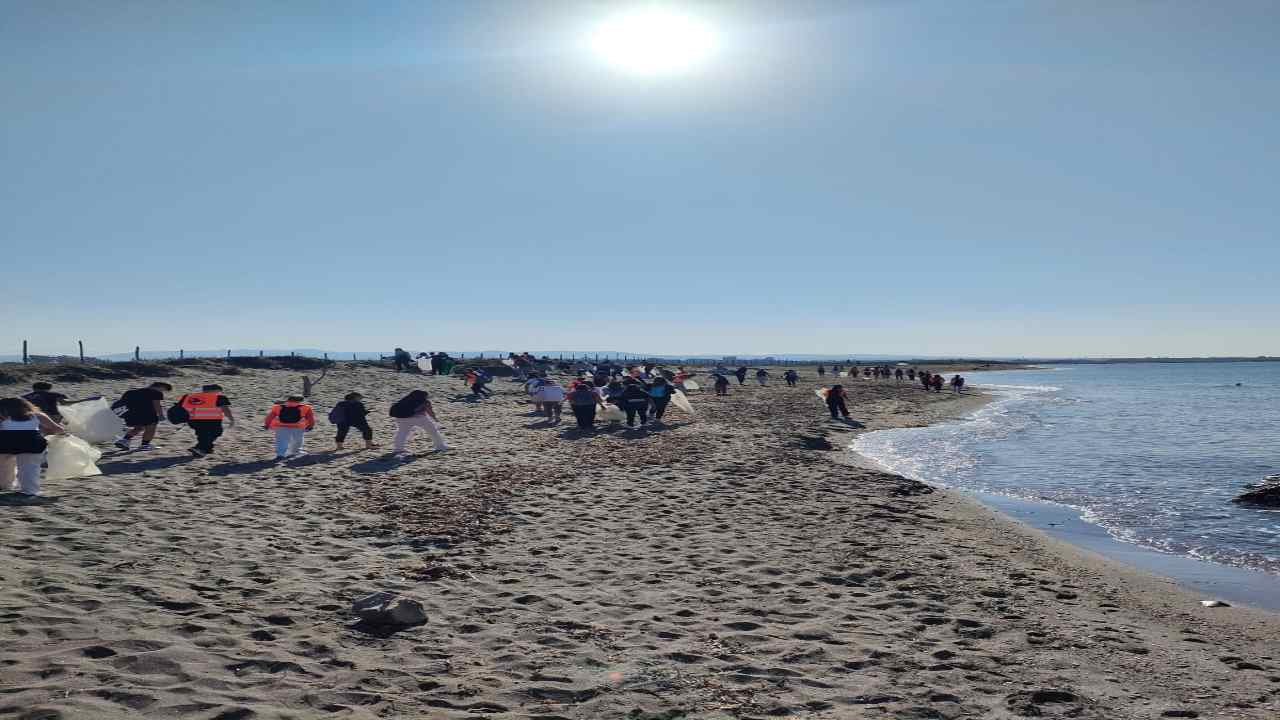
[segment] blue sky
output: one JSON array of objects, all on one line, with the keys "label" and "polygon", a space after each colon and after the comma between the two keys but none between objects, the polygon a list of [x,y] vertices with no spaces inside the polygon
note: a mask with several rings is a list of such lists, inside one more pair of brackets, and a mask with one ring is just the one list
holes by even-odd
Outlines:
[{"label": "blue sky", "polygon": [[692,72],[660,77],[627,76],[585,48],[585,34],[624,4],[528,2],[0,2],[0,241],[16,284],[0,307],[5,346],[28,339],[43,352],[72,351],[78,338],[104,352],[146,347],[496,348],[602,348],[655,353],[885,353],[995,356],[1279,354],[1280,156],[1280,6],[1272,2],[913,2],[661,3],[703,19],[721,39],[716,53]]}]

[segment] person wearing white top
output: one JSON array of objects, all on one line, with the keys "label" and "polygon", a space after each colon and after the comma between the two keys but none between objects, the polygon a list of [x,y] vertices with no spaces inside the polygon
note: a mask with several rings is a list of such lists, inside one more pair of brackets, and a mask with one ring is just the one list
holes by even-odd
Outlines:
[{"label": "person wearing white top", "polygon": [[42,458],[47,445],[44,434],[59,434],[65,432],[62,427],[37,410],[30,402],[20,398],[0,398],[0,490],[13,490],[23,495],[39,496]]},{"label": "person wearing white top", "polygon": [[562,386],[552,380],[546,380],[543,385],[537,388],[534,395],[535,401],[540,404],[548,419],[554,422],[560,422],[562,409],[566,395]]}]

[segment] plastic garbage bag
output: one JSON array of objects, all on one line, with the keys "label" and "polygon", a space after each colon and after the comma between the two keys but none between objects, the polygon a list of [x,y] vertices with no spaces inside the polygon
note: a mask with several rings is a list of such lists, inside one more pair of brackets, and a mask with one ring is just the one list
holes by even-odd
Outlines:
[{"label": "plastic garbage bag", "polygon": [[424,373],[429,373],[431,370],[431,362],[430,358],[421,358],[416,361],[416,363],[420,371]]},{"label": "plastic garbage bag", "polygon": [[47,453],[48,468],[45,479],[54,480],[89,477],[103,474],[96,464],[103,454],[78,437],[67,435],[49,437]]},{"label": "plastic garbage bag", "polygon": [[71,405],[60,406],[59,410],[64,419],[64,425],[69,433],[91,444],[107,443],[114,440],[123,432],[123,421],[110,408],[106,400],[99,398]]},{"label": "plastic garbage bag", "polygon": [[610,404],[606,406],[602,416],[605,421],[611,423],[622,422],[626,420],[626,413],[619,407]]},{"label": "plastic garbage bag", "polygon": [[696,382],[692,380],[686,380],[682,383],[685,391],[690,391],[701,390],[700,385]]},{"label": "plastic garbage bag", "polygon": [[682,391],[676,390],[672,396],[671,402],[682,411],[691,416],[695,414],[693,407]]}]

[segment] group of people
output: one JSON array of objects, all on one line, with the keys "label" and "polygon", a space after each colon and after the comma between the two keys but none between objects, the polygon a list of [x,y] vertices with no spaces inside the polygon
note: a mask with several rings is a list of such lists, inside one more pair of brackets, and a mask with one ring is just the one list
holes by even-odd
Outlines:
[{"label": "group of people", "polygon": [[[558,424],[567,401],[580,429],[591,429],[601,411],[630,427],[662,422],[669,405],[694,375],[681,367],[673,371],[648,363],[626,367],[612,362],[567,364],[559,369],[577,372],[578,377],[564,385],[549,376],[550,359],[511,354],[507,361],[541,415]],[[122,451],[131,451],[136,439],[139,451],[151,450],[160,423],[165,419],[191,428],[196,440],[188,452],[199,458],[213,453],[217,441],[236,421],[231,402],[220,385],[210,384],[182,395],[166,410],[163,404],[173,385],[159,381],[126,392],[110,406],[127,428],[113,443]],[[66,433],[60,408],[98,398],[75,400],[55,391],[51,383],[38,381],[23,397],[0,399],[0,488],[38,495],[42,460],[47,447],[45,436]],[[273,433],[277,461],[302,456],[308,434],[317,427],[316,410],[303,396],[293,395],[272,404],[261,426]],[[428,434],[436,451],[449,450],[427,391],[417,389],[390,406],[388,413],[398,426],[392,444],[393,453],[403,454],[415,428]],[[328,412],[328,419],[336,428],[333,451],[342,451],[352,429],[359,431],[366,449],[376,448],[363,395],[350,392]],[[925,390],[940,392],[946,380],[938,373],[880,366],[861,369],[864,378],[918,378]],[[742,365],[732,372],[720,366],[710,372],[716,395],[727,395],[733,377],[744,386],[750,369]],[[481,367],[467,367],[462,376],[474,396],[491,397],[492,375]],[[849,418],[847,389],[837,383],[824,396],[832,418]],[[431,374],[451,375],[455,362],[447,353],[423,353],[418,357],[430,357]],[[405,350],[396,348],[396,371],[405,371],[415,361]],[[788,368],[782,376],[789,387],[797,386],[800,374]],[[957,374],[948,381],[954,393],[963,392],[965,379]],[[754,375],[759,386],[767,385],[771,373],[760,367]],[[854,366],[848,375],[858,377],[859,368]],[[825,366],[818,366],[819,376],[825,375]],[[831,371],[840,375],[838,364]]]},{"label": "group of people", "polygon": [[645,426],[651,421],[660,425],[670,403],[688,376],[682,369],[669,378],[651,366],[632,368],[624,373],[612,366],[597,366],[564,386],[544,373],[535,373],[525,381],[525,388],[539,413],[545,415],[552,424],[560,422],[564,403],[568,402],[580,430],[593,427],[598,411],[606,411],[610,405],[617,408],[628,427]]},{"label": "group of people", "polygon": [[[957,373],[948,382],[941,375],[922,370],[917,371],[914,367],[909,368],[882,366],[870,366],[861,368],[855,364],[849,371],[847,376],[853,378],[862,377],[869,380],[895,379],[897,383],[920,381],[925,391],[940,392],[944,384],[949,384],[954,393],[962,393],[966,380]],[[831,369],[832,374],[838,377],[843,373],[840,365],[833,365]],[[827,372],[825,365],[818,365],[817,370],[819,377],[824,377]]]}]

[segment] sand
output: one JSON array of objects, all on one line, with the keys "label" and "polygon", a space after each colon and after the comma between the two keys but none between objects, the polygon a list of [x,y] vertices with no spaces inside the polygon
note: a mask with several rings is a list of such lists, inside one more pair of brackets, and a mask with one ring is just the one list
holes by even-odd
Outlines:
[{"label": "sand", "polygon": [[[1072,549],[956,495],[864,467],[843,448],[857,431],[939,422],[983,401],[883,382],[849,381],[855,424],[831,422],[815,395],[812,369],[799,388],[735,386],[727,398],[695,393],[696,422],[672,410],[665,428],[584,435],[530,416],[516,385],[499,379],[496,399],[471,402],[456,379],[411,377],[372,368],[331,371],[314,398],[324,412],[345,391],[365,392],[383,446],[391,441],[387,404],[412,387],[430,390],[454,451],[435,455],[420,435],[407,463],[368,451],[313,455],[282,465],[272,464],[270,437],[259,425],[271,400],[301,387],[300,373],[262,370],[221,378],[242,421],[207,459],[188,458],[189,431],[165,426],[158,451],[104,457],[105,477],[48,483],[49,502],[31,507],[0,501],[0,718],[770,718],[1274,718],[1280,716],[1280,652],[1275,615],[1240,607],[1207,609],[1171,584]],[[422,601],[430,622],[389,634],[358,627],[348,613],[352,600],[379,589]],[[118,394],[138,380],[59,385],[69,395]],[[312,452],[329,446],[332,430],[324,422],[308,441]],[[173,384],[188,389],[211,378],[191,369]]]}]

